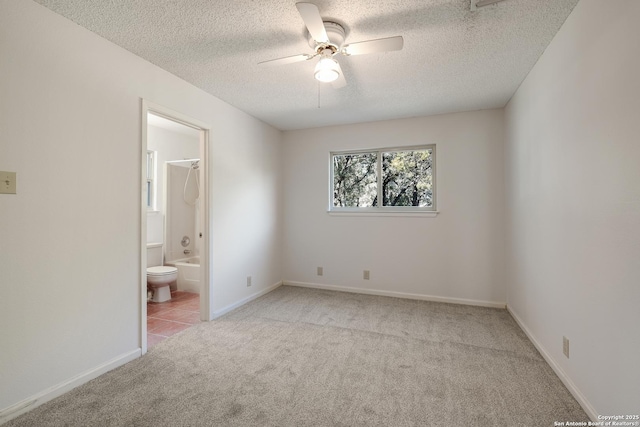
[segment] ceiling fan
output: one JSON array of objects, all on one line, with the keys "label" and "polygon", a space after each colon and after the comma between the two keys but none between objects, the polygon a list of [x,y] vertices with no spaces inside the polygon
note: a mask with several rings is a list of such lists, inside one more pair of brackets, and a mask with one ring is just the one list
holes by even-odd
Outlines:
[{"label": "ceiling fan", "polygon": [[309,44],[314,50],[315,54],[301,54],[262,62],[258,65],[281,65],[310,60],[316,57],[320,57],[314,71],[314,77],[321,82],[332,82],[335,88],[346,86],[346,81],[339,64],[333,57],[339,53],[346,56],[401,50],[403,46],[403,37],[399,36],[371,40],[348,44],[344,44],[346,33],[344,27],[337,23],[323,20],[320,15],[319,8],[314,4],[300,1],[296,6],[309,33]]}]

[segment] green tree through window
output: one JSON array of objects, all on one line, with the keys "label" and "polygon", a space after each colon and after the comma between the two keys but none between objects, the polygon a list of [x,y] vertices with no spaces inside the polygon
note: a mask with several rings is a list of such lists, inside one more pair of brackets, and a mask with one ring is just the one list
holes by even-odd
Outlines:
[{"label": "green tree through window", "polygon": [[367,207],[374,206],[377,195],[377,172],[376,168],[377,156],[371,153],[366,153],[362,154],[353,154],[337,155],[333,156],[334,180],[334,206],[347,207]]},{"label": "green tree through window", "polygon": [[434,210],[435,191],[434,184],[435,145],[411,148],[373,150],[365,152],[347,153],[332,153],[332,209],[349,208],[372,208],[379,207],[379,200],[382,200],[382,208],[411,207],[421,210]]}]

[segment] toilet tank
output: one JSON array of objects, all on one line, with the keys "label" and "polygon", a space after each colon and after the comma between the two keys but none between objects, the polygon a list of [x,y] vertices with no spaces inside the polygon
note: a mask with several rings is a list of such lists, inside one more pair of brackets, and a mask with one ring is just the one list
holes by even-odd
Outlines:
[{"label": "toilet tank", "polygon": [[162,243],[147,243],[147,267],[159,266],[163,266],[163,247]]}]

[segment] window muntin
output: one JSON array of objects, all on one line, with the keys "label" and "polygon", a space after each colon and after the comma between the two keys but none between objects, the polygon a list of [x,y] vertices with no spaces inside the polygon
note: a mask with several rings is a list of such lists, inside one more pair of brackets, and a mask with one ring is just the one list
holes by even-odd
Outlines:
[{"label": "window muntin", "polygon": [[390,148],[352,152],[339,152],[331,153],[331,190],[330,211],[378,212],[387,211],[435,211],[435,144],[429,146]]}]

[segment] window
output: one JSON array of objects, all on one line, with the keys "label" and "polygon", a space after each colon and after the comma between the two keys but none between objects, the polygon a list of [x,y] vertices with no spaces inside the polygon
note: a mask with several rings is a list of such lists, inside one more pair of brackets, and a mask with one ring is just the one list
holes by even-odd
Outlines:
[{"label": "window", "polygon": [[331,198],[330,211],[363,212],[426,211],[435,211],[435,144],[426,146],[395,148],[349,152],[331,153]]},{"label": "window", "polygon": [[155,210],[156,200],[156,161],[155,163],[156,155],[156,151],[147,151],[147,155],[146,159],[147,163],[147,209],[152,211]]}]

